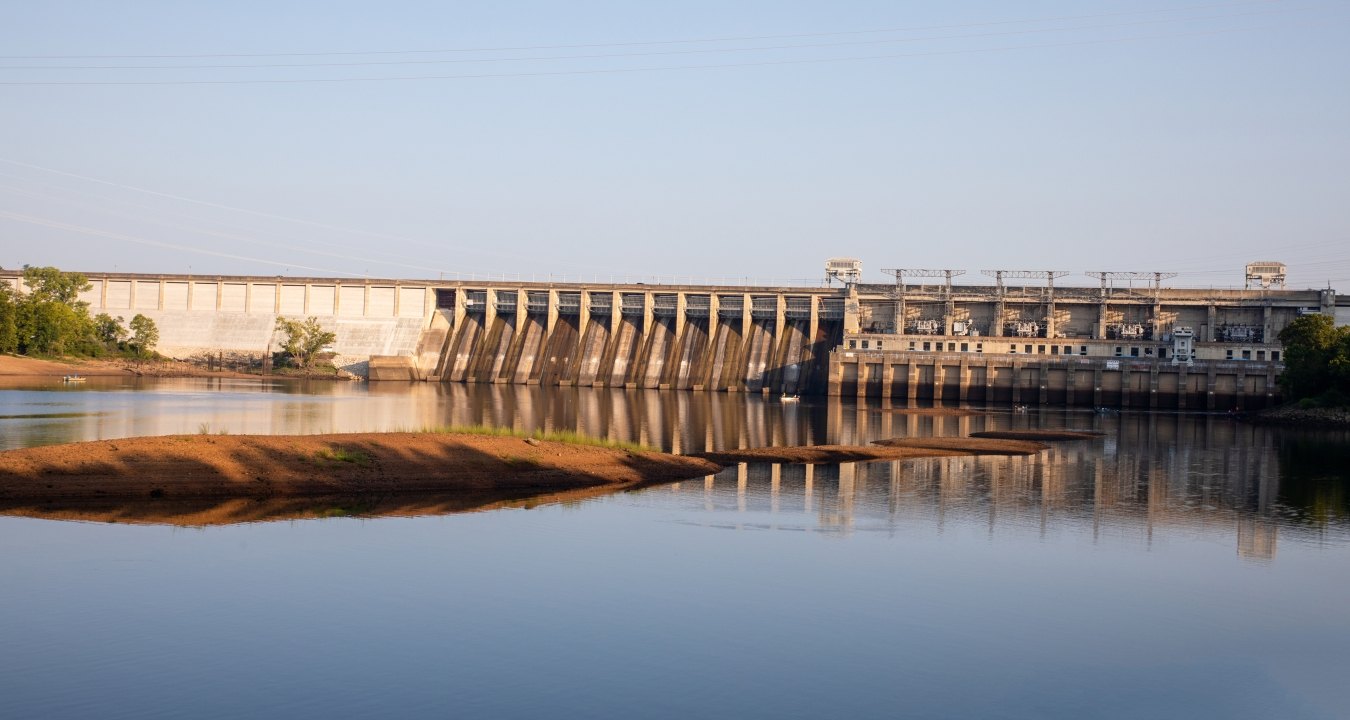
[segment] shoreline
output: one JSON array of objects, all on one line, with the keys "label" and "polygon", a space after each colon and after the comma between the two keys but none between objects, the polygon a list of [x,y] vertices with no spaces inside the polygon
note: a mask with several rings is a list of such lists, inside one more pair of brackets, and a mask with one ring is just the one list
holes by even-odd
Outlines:
[{"label": "shoreline", "polygon": [[231,435],[181,435],[131,438],[34,447],[0,452],[0,502],[135,499],[259,498],[461,492],[540,493],[603,486],[617,488],[696,477],[721,471],[721,466],[705,459],[654,452],[632,452],[588,445],[510,437],[441,433],[363,433],[297,436]]},{"label": "shoreline", "polygon": [[1326,408],[1320,407],[1302,408],[1292,404],[1268,409],[1252,414],[1246,415],[1244,419],[1254,424],[1299,428],[1303,429],[1350,430],[1350,408]]},{"label": "shoreline", "polygon": [[324,516],[325,508],[344,514],[425,514],[555,502],[709,476],[739,462],[832,463],[982,455],[1032,455],[1048,447],[1042,443],[971,438],[896,439],[866,446],[774,447],[680,455],[657,451],[486,434],[422,432],[309,435],[183,435],[142,437],[30,447],[0,452],[0,514],[42,517],[154,522],[144,518],[167,516],[169,522],[191,524]]},{"label": "shoreline", "polygon": [[70,358],[62,359],[36,358],[14,355],[0,355],[0,378],[11,379],[42,378],[59,378],[69,375],[77,375],[88,378],[133,377],[194,378],[217,378],[295,381],[314,380],[351,381],[350,377],[340,375],[276,373],[266,374],[224,370],[209,370],[188,361],[171,359],[154,359],[139,361],[123,358]]}]

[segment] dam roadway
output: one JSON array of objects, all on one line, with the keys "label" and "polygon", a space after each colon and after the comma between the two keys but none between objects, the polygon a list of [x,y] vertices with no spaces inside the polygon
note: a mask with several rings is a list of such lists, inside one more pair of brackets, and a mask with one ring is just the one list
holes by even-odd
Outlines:
[{"label": "dam roadway", "polygon": [[[260,358],[276,348],[275,319],[314,317],[337,335],[335,365],[369,379],[695,390],[773,394],[824,394],[936,401],[1200,409],[1255,408],[1278,400],[1279,330],[1300,315],[1316,311],[1350,323],[1350,298],[1327,290],[1230,290],[1171,288],[998,287],[852,284],[845,287],[808,287],[403,280],[86,273],[91,287],[80,295],[92,314],[147,315],[160,328],[159,352],[175,358]],[[1194,333],[1193,357],[1179,365],[1174,357],[1174,329]],[[0,281],[21,288],[20,272],[0,270]]]}]

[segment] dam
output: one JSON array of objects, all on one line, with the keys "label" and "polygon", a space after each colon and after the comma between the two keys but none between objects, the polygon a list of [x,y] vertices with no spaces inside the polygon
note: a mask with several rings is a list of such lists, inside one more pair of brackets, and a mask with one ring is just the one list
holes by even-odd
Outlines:
[{"label": "dam", "polygon": [[[867,396],[906,402],[989,403],[1196,410],[1254,409],[1279,401],[1280,330],[1300,315],[1321,313],[1350,324],[1350,297],[1329,290],[1162,288],[1160,273],[1150,285],[1117,287],[1101,272],[1101,287],[1055,287],[1053,273],[1041,273],[1043,283],[1014,285],[998,270],[993,285],[954,285],[949,271],[897,271],[894,284],[865,284],[852,277],[840,287],[734,286],[171,275],[86,273],[90,286],[80,297],[91,313],[125,317],[139,313],[155,321],[160,331],[159,352],[171,357],[262,356],[276,349],[275,318],[315,317],[336,335],[334,364],[352,373],[379,380],[659,389],[791,395]],[[21,273],[0,270],[0,280],[22,290]],[[942,277],[942,282],[908,282],[906,272]]]}]

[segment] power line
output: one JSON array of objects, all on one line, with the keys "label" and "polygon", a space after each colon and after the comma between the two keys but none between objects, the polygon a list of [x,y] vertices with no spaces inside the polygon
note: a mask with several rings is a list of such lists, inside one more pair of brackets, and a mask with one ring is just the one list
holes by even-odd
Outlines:
[{"label": "power line", "polygon": [[1269,5],[1283,0],[1244,0],[1236,2],[1212,3],[1151,10],[1140,10],[1081,15],[1054,16],[1039,18],[938,25],[806,33],[772,34],[647,41],[627,41],[623,42],[430,49],[351,51],[179,54],[136,55],[132,54],[39,55],[20,55],[0,56],[0,60],[147,59],[193,59],[267,57],[303,57],[424,54],[574,49],[729,42],[925,31],[1077,20],[1203,10],[1215,8],[1256,5]]},{"label": "power line", "polygon": [[1282,13],[1288,10],[1283,9],[1214,15],[1163,18],[1121,23],[1052,27],[977,33],[857,41],[722,48],[706,48],[637,52],[483,58],[466,58],[337,62],[307,62],[251,64],[137,65],[0,65],[0,70],[35,70],[58,71],[81,70],[194,70],[217,69],[280,69],[338,67],[358,67],[547,61],[752,52],[761,51],[810,49],[923,42],[938,40],[965,39],[1118,28],[1169,23],[1178,23]]},{"label": "power line", "polygon": [[207,80],[119,81],[0,81],[0,86],[137,86],[216,85],[323,84],[402,81],[457,80],[621,74],[660,71],[703,70],[816,64],[924,57],[932,57],[999,52],[1017,50],[1083,46],[1222,34],[1260,28],[1248,26],[1197,31],[1066,42],[1017,45],[941,51],[821,58],[692,65],[647,66],[643,67],[444,75],[258,79]]},{"label": "power line", "polygon": [[302,265],[187,246],[101,230],[18,213],[11,212],[0,209],[0,217],[44,227],[156,247],[183,251],[218,257],[255,262],[273,266],[290,267],[318,272],[331,273],[345,276],[360,277],[356,274],[334,269]]},{"label": "power line", "polygon": [[[473,253],[483,256],[514,261],[520,260],[517,255],[494,252],[476,247],[457,246],[442,242],[434,242],[410,237],[346,227],[243,208],[159,191],[83,175],[0,157],[0,162],[121,189],[206,207],[325,230],[387,241],[405,243],[440,251],[454,250]],[[548,259],[549,264],[596,270],[593,264]],[[627,269],[601,268],[615,274],[640,275],[644,273]]]},{"label": "power line", "polygon": [[90,204],[24,190],[5,185],[0,185],[0,191],[8,191],[15,194],[40,199],[48,199],[94,210],[115,217],[143,222],[165,228],[219,239],[255,245],[264,245],[273,249],[278,249],[356,262],[369,265],[385,265],[426,272],[442,273],[455,271],[398,261],[338,253],[326,250],[312,249],[269,240],[264,240],[237,234],[179,224],[142,216],[136,216],[96,207]]}]

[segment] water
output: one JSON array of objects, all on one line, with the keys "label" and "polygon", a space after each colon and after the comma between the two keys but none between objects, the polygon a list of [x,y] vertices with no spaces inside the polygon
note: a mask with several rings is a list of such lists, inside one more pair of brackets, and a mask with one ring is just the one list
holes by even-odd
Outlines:
[{"label": "water", "polygon": [[833,466],[741,465],[709,478],[564,504],[418,517],[336,518],[189,528],[0,517],[0,717],[586,717],[1341,718],[1348,714],[1350,657],[1350,442],[1344,434],[1287,433],[1209,417],[1045,413],[933,418],[811,399],[796,407],[740,396],[489,387],[240,386],[193,380],[110,387],[0,391],[0,416],[71,413],[68,417],[0,419],[7,447],[156,431],[321,432],[484,422],[575,429],[687,450],[775,443],[858,441],[899,435],[950,435],[1007,427],[1094,427],[1108,434],[1103,440],[1059,444],[1032,458],[952,458]]}]

